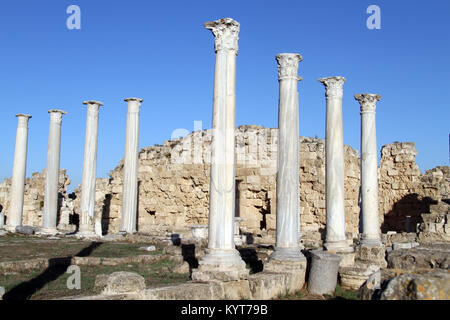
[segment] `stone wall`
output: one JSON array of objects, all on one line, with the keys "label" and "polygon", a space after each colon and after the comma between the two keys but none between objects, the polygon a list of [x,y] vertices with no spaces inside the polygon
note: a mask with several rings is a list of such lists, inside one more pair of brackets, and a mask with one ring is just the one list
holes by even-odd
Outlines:
[{"label": "stone wall", "polygon": [[401,143],[397,142],[395,143],[386,145],[382,148],[379,175],[380,217],[385,219],[382,225],[382,231],[408,231],[415,232],[417,224],[422,222],[421,214],[429,212],[431,203],[432,204],[439,200],[450,198],[450,167],[437,167],[427,171],[422,175],[415,161],[415,156],[418,154],[414,143]]},{"label": "stone wall", "polygon": [[[141,149],[139,156],[139,211],[138,227],[140,231],[154,233],[186,230],[189,225],[208,224],[210,152],[211,130],[192,133],[184,138],[166,142],[162,145]],[[236,133],[236,215],[242,217],[241,230],[257,236],[274,236],[276,225],[276,187],[277,129],[265,128],[257,126],[240,126]],[[300,190],[301,228],[305,238],[319,240],[324,233],[326,216],[325,211],[325,177],[324,140],[300,137]],[[107,227],[108,232],[117,232],[120,224],[122,190],[123,160],[110,173],[110,179],[99,179],[96,196],[98,211],[103,211],[103,228]],[[350,237],[356,237],[358,232],[359,165],[358,152],[345,145],[346,176],[345,180],[346,196],[347,228]],[[100,209],[103,202],[108,210]],[[80,190],[76,190],[77,198],[80,198]],[[75,202],[75,210],[79,210]]]},{"label": "stone wall", "polygon": [[[22,224],[32,226],[41,226],[42,222],[42,215],[44,204],[45,176],[45,168],[42,173],[36,172],[33,173],[31,178],[26,178],[24,193],[24,200]],[[74,208],[70,205],[71,201],[67,193],[67,186],[71,183],[65,170],[60,170],[59,181],[59,204],[61,208],[59,218],[64,217],[70,214],[70,210]],[[10,195],[11,179],[9,178],[4,180],[4,182],[0,184],[0,204],[7,218],[10,201],[9,199]],[[67,226],[69,223],[69,217],[67,217]]]}]

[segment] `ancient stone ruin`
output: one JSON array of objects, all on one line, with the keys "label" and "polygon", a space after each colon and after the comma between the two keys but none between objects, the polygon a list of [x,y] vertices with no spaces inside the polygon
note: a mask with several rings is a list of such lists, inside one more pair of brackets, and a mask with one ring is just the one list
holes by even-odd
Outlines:
[{"label": "ancient stone ruin", "polygon": [[[144,238],[166,245],[160,258],[140,256],[134,260],[143,263],[174,255],[180,264],[176,270],[191,275],[188,283],[160,288],[147,288],[142,277],[133,273],[119,272],[98,279],[106,286],[101,295],[89,299],[268,299],[301,290],[306,282],[311,293],[332,294],[338,282],[342,287],[360,291],[360,297],[369,299],[437,298],[432,292],[444,292],[437,297],[448,300],[450,276],[442,270],[448,271],[450,231],[450,167],[438,167],[421,173],[415,161],[417,150],[412,142],[396,142],[381,147],[381,159],[378,166],[375,121],[376,102],[382,98],[376,94],[355,94],[361,113],[361,153],[343,144],[342,103],[345,77],[337,76],[318,79],[325,87],[327,117],[325,139],[299,137],[298,67],[303,58],[297,53],[283,53],[276,56],[280,92],[278,129],[251,125],[235,127],[235,72],[240,24],[232,19],[226,18],[204,24],[214,34],[216,59],[212,129],[193,132],[184,137],[139,150],[139,111],[143,99],[125,98],[128,106],[125,156],[106,178],[96,179],[97,141],[100,101],[85,101],[87,112],[82,184],[72,193],[68,195],[69,176],[60,167],[60,140],[63,110],[51,110],[47,165],[42,173],[33,173],[32,178],[25,179],[26,156],[29,115],[19,114],[13,176],[0,184],[0,204],[5,217],[4,228],[11,233],[80,239],[88,241],[139,241]],[[56,263],[101,265],[108,260],[68,258]],[[426,287],[425,292],[410,291],[406,294],[399,294],[411,280]],[[0,264],[4,270],[30,267],[33,263],[23,264]],[[418,276],[406,272],[411,269],[418,270],[427,269]],[[36,264],[49,266],[57,262],[41,261]],[[431,285],[423,285],[430,277]],[[403,272],[392,271],[400,266]],[[155,250],[151,245],[146,251]]]}]

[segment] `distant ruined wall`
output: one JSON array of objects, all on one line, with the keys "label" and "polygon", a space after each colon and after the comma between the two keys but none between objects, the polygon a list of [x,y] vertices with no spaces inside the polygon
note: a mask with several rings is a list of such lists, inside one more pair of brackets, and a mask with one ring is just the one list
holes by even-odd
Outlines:
[{"label": "distant ruined wall", "polygon": [[[142,149],[139,155],[139,208],[138,229],[142,232],[160,232],[186,229],[189,225],[208,224],[210,156],[211,130],[193,132],[186,137],[171,141],[165,141],[164,145],[151,147]],[[265,128],[258,126],[240,126],[236,131],[236,215],[242,217],[241,230],[257,235],[275,235],[276,221],[276,193],[277,129]],[[300,193],[301,229],[305,238],[319,240],[324,232],[326,216],[325,209],[325,173],[324,140],[300,137]],[[122,192],[123,160],[112,172],[109,179],[98,180],[96,199],[98,204],[105,203],[109,210],[97,209],[103,211],[103,226],[110,232],[118,232],[120,223]],[[347,230],[353,238],[358,234],[359,209],[358,205],[359,189],[359,159],[357,151],[345,145],[346,178],[345,176]],[[77,188],[77,199],[82,195]]]},{"label": "distant ruined wall", "polygon": [[[395,143],[386,145],[382,148],[379,175],[380,216],[385,218],[382,227],[383,232],[390,230],[397,231],[416,230],[416,225],[422,221],[421,214],[429,212],[431,204],[437,201],[450,198],[450,167],[446,166],[433,168],[422,175],[415,161],[415,156],[418,154],[414,143],[403,143],[397,142]],[[407,226],[409,220],[410,227]]]},{"label": "distant ruined wall", "polygon": [[[45,174],[45,168],[42,173],[36,172],[33,173],[31,178],[27,178],[25,184],[23,213],[22,224],[32,226],[41,226],[42,222],[42,214],[44,206]],[[59,198],[61,211],[58,217],[64,216],[70,212],[66,209],[73,209],[70,205],[71,199],[69,199],[67,192],[67,187],[70,183],[69,177],[66,173],[66,170],[60,170],[59,179]],[[7,218],[10,201],[10,197],[11,179],[9,178],[0,183],[0,204],[2,207],[2,212],[4,212]],[[70,224],[68,220],[66,224]]]}]

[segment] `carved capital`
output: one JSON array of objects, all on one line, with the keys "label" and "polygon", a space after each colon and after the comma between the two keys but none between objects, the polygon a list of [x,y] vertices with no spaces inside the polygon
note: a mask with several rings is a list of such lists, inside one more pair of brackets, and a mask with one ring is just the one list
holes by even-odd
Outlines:
[{"label": "carved capital", "polygon": [[240,29],[240,24],[236,21],[230,18],[225,18],[214,21],[208,22],[204,24],[205,28],[211,30],[215,38],[215,51],[224,50],[234,50],[237,55],[238,49],[238,42],[239,38],[238,36]]},{"label": "carved capital", "polygon": [[343,86],[346,80],[344,77],[340,76],[335,76],[333,77],[329,77],[318,79],[318,81],[325,85],[326,89],[326,96],[327,98],[332,97],[342,98],[343,94]]},{"label": "carved capital", "polygon": [[376,102],[380,100],[381,96],[377,94],[356,94],[355,96],[354,94],[355,100],[356,100],[360,103],[361,109],[361,113],[374,112],[376,111]]},{"label": "carved capital", "polygon": [[283,53],[276,55],[276,59],[278,63],[278,72],[279,80],[288,79],[294,79],[298,81],[302,80],[302,78],[298,76],[298,65],[301,60],[302,62],[302,57],[300,54],[292,53]]}]

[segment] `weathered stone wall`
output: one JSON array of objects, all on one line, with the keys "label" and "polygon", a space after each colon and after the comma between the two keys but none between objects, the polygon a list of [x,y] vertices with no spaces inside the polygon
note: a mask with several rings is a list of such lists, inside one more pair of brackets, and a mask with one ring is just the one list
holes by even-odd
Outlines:
[{"label": "weathered stone wall", "polygon": [[[184,138],[171,141],[165,141],[163,145],[142,149],[139,156],[139,210],[138,229],[143,232],[160,232],[186,229],[189,225],[208,224],[210,153],[211,130],[191,133]],[[275,235],[276,221],[276,185],[277,129],[273,129],[256,126],[242,126],[237,129],[236,138],[236,215],[242,217],[241,229],[254,235]],[[325,228],[325,175],[324,140],[300,137],[300,191],[301,225],[302,232],[306,238],[320,240]],[[120,224],[122,190],[123,160],[111,173],[109,180],[101,179],[97,187],[98,211],[103,203],[109,208],[103,211],[103,228],[107,227],[108,232],[117,232]],[[345,150],[346,176],[345,180],[346,196],[347,230],[355,238],[358,232],[359,165],[358,152],[346,145]],[[77,200],[80,196],[80,190],[76,190]],[[76,199],[75,211],[79,205]]]},{"label": "weathered stone wall", "polygon": [[437,167],[427,171],[422,175],[415,161],[415,156],[418,154],[414,143],[403,143],[397,142],[395,143],[386,145],[382,148],[379,175],[380,217],[385,218],[382,227],[382,231],[408,231],[415,232],[417,224],[422,222],[421,214],[429,212],[430,206],[438,200],[449,198],[450,190],[450,167]]},{"label": "weathered stone wall", "polygon": [[[36,172],[33,173],[31,178],[26,178],[24,193],[24,200],[22,224],[32,226],[41,226],[42,222],[42,215],[44,204],[45,176],[45,168],[42,173]],[[61,211],[60,218],[63,214],[69,214],[68,209],[72,208],[70,204],[71,200],[68,196],[67,191],[67,187],[70,183],[69,177],[66,173],[66,170],[60,170],[59,179],[59,198]],[[4,212],[7,218],[10,201],[9,196],[10,198],[11,179],[9,178],[4,180],[4,182],[0,184],[0,204],[2,207],[2,212]]]}]

